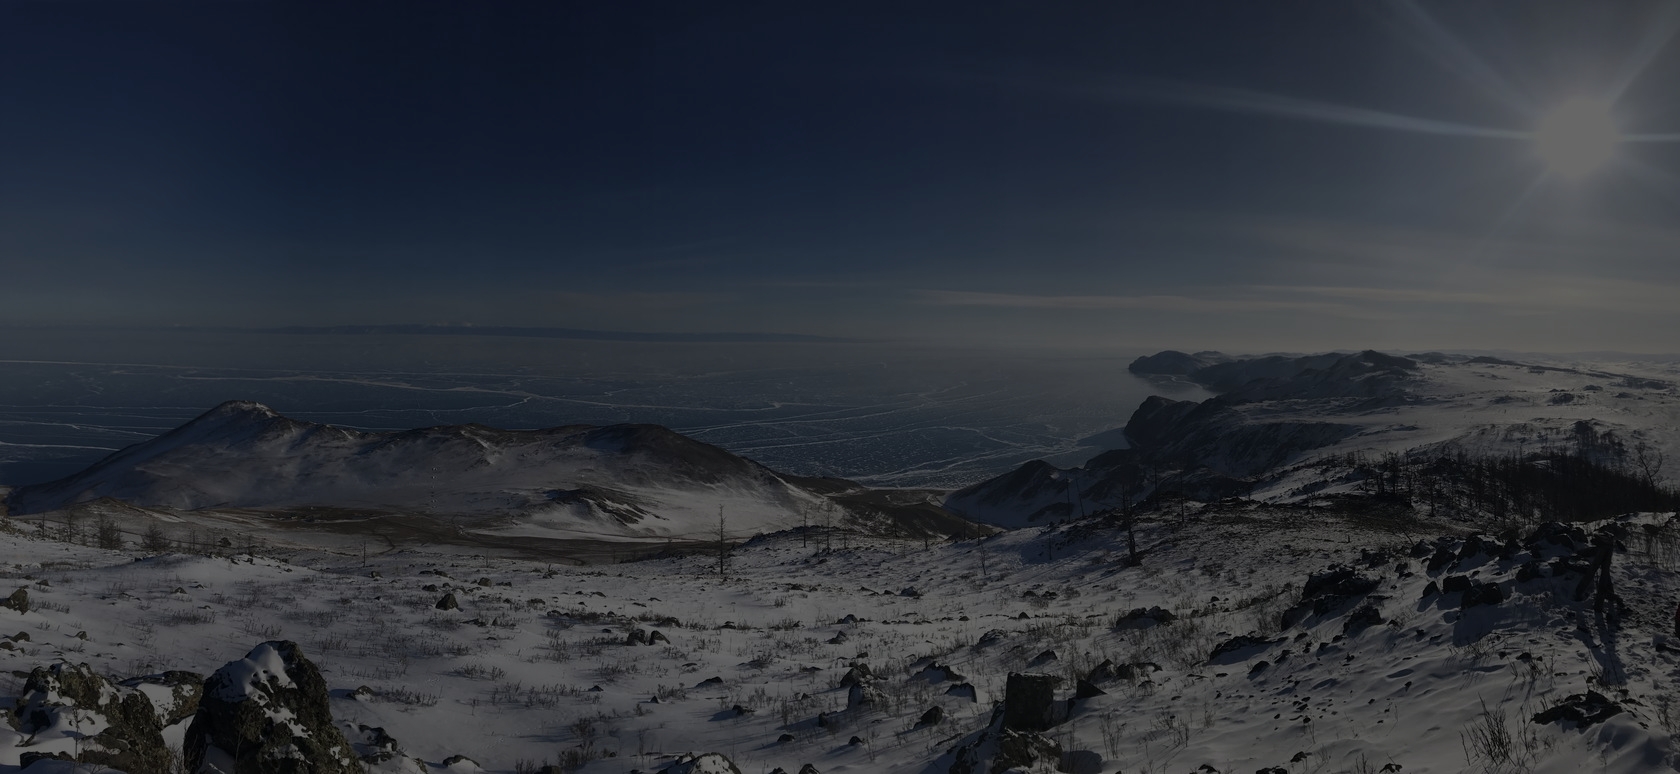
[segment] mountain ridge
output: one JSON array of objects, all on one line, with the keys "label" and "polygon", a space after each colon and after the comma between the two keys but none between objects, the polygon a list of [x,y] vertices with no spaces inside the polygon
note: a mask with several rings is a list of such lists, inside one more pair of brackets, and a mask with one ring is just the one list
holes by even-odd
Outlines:
[{"label": "mountain ridge", "polygon": [[[15,488],[6,499],[12,514],[25,514],[56,510],[108,497],[138,506],[186,511],[221,508],[282,510],[292,508],[329,507],[462,518],[482,529],[510,534],[571,532],[645,538],[693,537],[716,533],[720,508],[731,534],[748,534],[808,523],[823,515],[861,529],[893,529],[891,508],[850,509],[829,496],[865,489],[851,481],[814,488],[728,451],[653,424],[567,425],[530,430],[509,430],[474,424],[433,426],[393,432],[370,432],[292,419],[253,401],[227,401],[159,437],[114,452],[85,470],[57,481]],[[914,518],[923,530],[939,521],[920,508]],[[959,519],[934,528],[962,532]]]}]

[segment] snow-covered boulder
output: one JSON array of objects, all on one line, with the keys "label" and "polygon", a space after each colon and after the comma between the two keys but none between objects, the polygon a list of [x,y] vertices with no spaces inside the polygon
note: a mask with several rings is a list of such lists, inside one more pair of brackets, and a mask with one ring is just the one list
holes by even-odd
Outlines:
[{"label": "snow-covered boulder", "polygon": [[242,659],[230,662],[207,678],[198,711],[187,731],[183,751],[189,771],[219,774],[362,774],[362,762],[331,719],[326,685],[315,665],[305,658],[296,642],[270,641],[258,645]]},{"label": "snow-covered boulder", "polygon": [[696,756],[683,756],[673,765],[663,770],[662,774],[742,774],[741,770],[727,757],[719,753],[706,753]]},{"label": "snow-covered boulder", "polygon": [[137,690],[119,686],[87,665],[59,663],[32,670],[14,710],[16,729],[27,735],[25,746],[38,757],[53,757],[135,772],[165,771],[169,757],[157,709],[146,695]]}]

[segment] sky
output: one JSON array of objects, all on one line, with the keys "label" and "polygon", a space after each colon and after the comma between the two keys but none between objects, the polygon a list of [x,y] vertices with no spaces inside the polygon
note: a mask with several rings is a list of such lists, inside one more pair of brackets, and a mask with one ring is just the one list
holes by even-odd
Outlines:
[{"label": "sky", "polygon": [[[235,327],[464,324],[648,332],[779,334],[994,345],[1300,351],[1340,348],[1680,351],[1680,43],[1680,4],[1547,2],[597,3],[0,2],[0,326]],[[1560,104],[1597,103],[1620,138],[1585,172],[1541,151],[1543,128]]]}]

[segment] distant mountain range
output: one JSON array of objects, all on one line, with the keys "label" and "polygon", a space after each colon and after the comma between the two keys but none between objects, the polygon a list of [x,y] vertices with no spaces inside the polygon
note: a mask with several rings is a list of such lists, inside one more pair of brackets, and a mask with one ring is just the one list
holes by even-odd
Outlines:
[{"label": "distant mountain range", "polygon": [[158,438],[120,450],[80,473],[49,483],[20,487],[10,494],[7,504],[13,514],[40,513],[107,498],[142,507],[174,510],[245,509],[277,512],[313,508],[412,514],[453,519],[468,529],[504,536],[611,538],[701,538],[717,534],[720,512],[729,535],[742,536],[797,526],[828,523],[873,532],[920,534],[968,534],[976,527],[913,497],[884,497],[850,481],[785,476],[746,459],[656,425],[568,426],[537,430],[502,430],[479,425],[441,426],[397,432],[369,432],[289,419],[256,402],[227,402]]}]

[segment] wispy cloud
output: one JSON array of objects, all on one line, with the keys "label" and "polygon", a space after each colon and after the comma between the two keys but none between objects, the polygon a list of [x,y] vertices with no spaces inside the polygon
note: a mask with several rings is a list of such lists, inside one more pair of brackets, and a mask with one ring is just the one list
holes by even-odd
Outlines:
[{"label": "wispy cloud", "polygon": [[1082,310],[1130,310],[1195,313],[1224,313],[1278,311],[1305,312],[1331,312],[1345,309],[1343,305],[1305,300],[1266,299],[1249,294],[1245,296],[1129,295],[1045,295],[924,289],[919,294],[924,303],[942,306],[965,306],[1075,311]]}]

